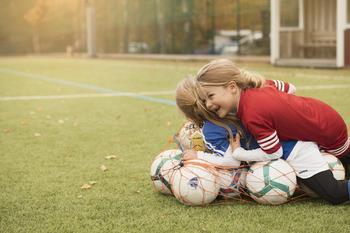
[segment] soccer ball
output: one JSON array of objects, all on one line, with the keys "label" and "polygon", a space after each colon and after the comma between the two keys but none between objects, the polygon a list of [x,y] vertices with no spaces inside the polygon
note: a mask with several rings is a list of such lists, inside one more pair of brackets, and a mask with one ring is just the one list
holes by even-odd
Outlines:
[{"label": "soccer ball", "polygon": [[335,179],[340,180],[344,180],[345,178],[345,169],[343,165],[339,159],[333,155],[332,155],[328,153],[322,153],[322,154],[324,158],[328,164],[329,167],[332,172]]},{"label": "soccer ball", "polygon": [[175,149],[177,150],[172,149],[174,150],[167,150],[162,152],[157,156],[156,157],[152,163],[150,173],[151,179],[153,183],[155,190],[165,194],[171,194],[171,188],[169,182],[169,180],[173,172],[175,167],[179,165],[181,157],[182,157],[182,152],[183,151]]},{"label": "soccer ball", "polygon": [[179,146],[181,150],[185,150],[192,149],[199,151],[205,151],[205,144],[203,140],[203,136],[199,127],[192,122],[189,121],[182,126],[178,133],[174,136],[174,140],[176,141]]},{"label": "soccer ball", "polygon": [[220,195],[227,198],[232,198],[240,196],[242,192],[243,188],[245,188],[247,169],[246,168],[242,168],[240,169],[224,169],[226,170],[220,169],[218,170],[218,174],[220,189],[219,195]]},{"label": "soccer ball", "polygon": [[[331,154],[323,152],[322,153],[323,157],[326,161],[327,162],[329,167],[332,172],[335,179],[338,180],[344,180],[345,178],[345,169],[340,160],[336,157]],[[301,182],[298,184],[300,188],[301,189],[309,196],[315,198],[319,197],[318,194],[317,194],[308,187],[302,183]]]},{"label": "soccer ball", "polygon": [[218,182],[216,173],[215,169],[210,167],[202,161],[198,160],[191,160],[189,161],[185,161],[184,165],[179,169],[175,171],[170,181],[173,193],[176,198],[182,203],[186,205],[206,205],[210,203],[215,200],[219,192],[220,186]]},{"label": "soccer ball", "polygon": [[251,197],[256,201],[262,204],[268,204],[277,205],[285,203],[293,194],[295,190],[296,186],[296,174],[293,168],[285,161],[281,159],[269,161],[262,162],[258,162],[253,164],[248,171],[246,179],[246,183],[248,191]]}]

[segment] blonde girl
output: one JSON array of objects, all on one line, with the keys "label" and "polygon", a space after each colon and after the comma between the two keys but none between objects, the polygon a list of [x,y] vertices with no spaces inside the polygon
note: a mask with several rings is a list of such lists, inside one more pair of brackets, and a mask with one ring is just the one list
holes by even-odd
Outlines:
[{"label": "blonde girl", "polygon": [[[226,59],[212,61],[200,69],[195,77],[185,79],[178,87],[176,93],[176,101],[178,106],[187,117],[197,123],[207,120],[226,128],[230,133],[227,123],[232,122],[240,134],[242,131],[239,122],[239,118],[243,125],[255,138],[264,152],[274,158],[281,157],[282,151],[280,140],[286,141],[291,140],[312,141],[317,143],[321,149],[341,158],[346,156],[349,152],[349,141],[346,124],[340,115],[328,105],[316,99],[286,94],[268,86],[260,88],[265,82],[261,76],[249,73],[238,68],[230,61]],[[249,160],[242,150],[234,155],[240,160]],[[233,135],[229,133],[229,138],[233,140]]]}]

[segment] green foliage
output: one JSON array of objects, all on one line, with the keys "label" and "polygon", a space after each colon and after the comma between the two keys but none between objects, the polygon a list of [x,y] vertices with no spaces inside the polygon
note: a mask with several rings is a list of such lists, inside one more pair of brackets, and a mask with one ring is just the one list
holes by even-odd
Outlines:
[{"label": "green foliage", "polygon": [[[319,200],[296,201],[285,205],[273,207],[235,201],[204,207],[185,207],[172,197],[154,193],[150,182],[149,171],[152,160],[159,152],[165,148],[169,137],[176,132],[184,120],[175,107],[128,97],[103,97],[73,99],[0,101],[0,217],[0,232],[174,232],[349,232],[349,205],[332,206]],[[148,61],[94,60],[39,58],[0,58],[0,96],[64,95],[71,94],[96,93],[92,90],[37,79],[33,77],[43,77],[93,85],[118,91],[128,91],[132,92],[173,90],[179,80],[187,74],[195,72],[203,63],[192,63]],[[319,98],[335,107],[350,124],[349,91],[345,88],[309,90],[301,87],[317,85],[350,85],[349,70],[322,70],[278,68],[260,64],[239,64],[247,69],[259,72],[269,78],[285,80],[294,83],[299,89],[298,94]],[[79,187],[90,181],[97,181],[91,189],[83,190]],[[20,74],[14,75],[9,74],[8,69],[32,75],[32,79]],[[100,170],[102,164],[109,168],[105,173]],[[116,159],[106,160],[105,156],[116,155]],[[173,100],[173,95],[157,96]]]},{"label": "green foliage", "polygon": [[[209,49],[214,29],[211,24],[211,18],[215,18],[216,30],[234,30],[236,26],[236,1],[228,0],[161,0],[157,9],[156,0],[99,0],[91,1],[96,10],[97,47],[99,52],[114,53],[123,51],[125,33],[128,31],[128,42],[146,42],[150,48],[144,52],[160,53],[160,27],[163,27],[165,48],[165,53],[191,53],[197,50]],[[76,52],[85,52],[86,27],[85,0],[3,0],[0,9],[0,54],[27,53],[35,52],[35,46],[40,48],[41,53],[56,52],[65,52],[68,45]],[[268,26],[269,22],[262,20],[261,12],[269,8],[268,0],[251,1],[247,0],[240,0],[241,29],[262,30],[264,24]],[[157,21],[157,14],[162,14],[162,19]],[[192,25],[186,33],[187,22]],[[33,45],[33,36],[37,41],[38,45]],[[127,11],[128,16],[125,22],[124,15]],[[124,1],[128,3],[125,8]],[[184,10],[187,5],[188,11]]]}]

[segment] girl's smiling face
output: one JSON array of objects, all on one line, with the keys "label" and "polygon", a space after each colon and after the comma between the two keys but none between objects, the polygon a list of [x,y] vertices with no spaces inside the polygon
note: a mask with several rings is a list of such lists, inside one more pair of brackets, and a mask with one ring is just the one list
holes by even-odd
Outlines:
[{"label": "girl's smiling face", "polygon": [[214,113],[221,118],[223,118],[228,114],[233,111],[236,111],[239,102],[240,90],[234,81],[230,81],[226,86],[203,86],[203,89],[206,95],[205,104],[208,110]]}]

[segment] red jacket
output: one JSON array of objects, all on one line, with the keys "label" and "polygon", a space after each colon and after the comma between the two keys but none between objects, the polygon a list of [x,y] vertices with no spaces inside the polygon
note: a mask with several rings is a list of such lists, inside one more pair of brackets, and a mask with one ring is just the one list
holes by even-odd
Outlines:
[{"label": "red jacket", "polygon": [[312,98],[296,96],[281,92],[270,86],[248,89],[241,93],[237,114],[245,127],[256,139],[262,149],[267,153],[275,153],[281,146],[279,140],[285,141],[290,140],[312,141],[317,143],[320,148],[333,154],[339,157],[344,156],[349,150],[349,141],[347,131],[347,127],[341,116],[330,106],[318,100]]}]

